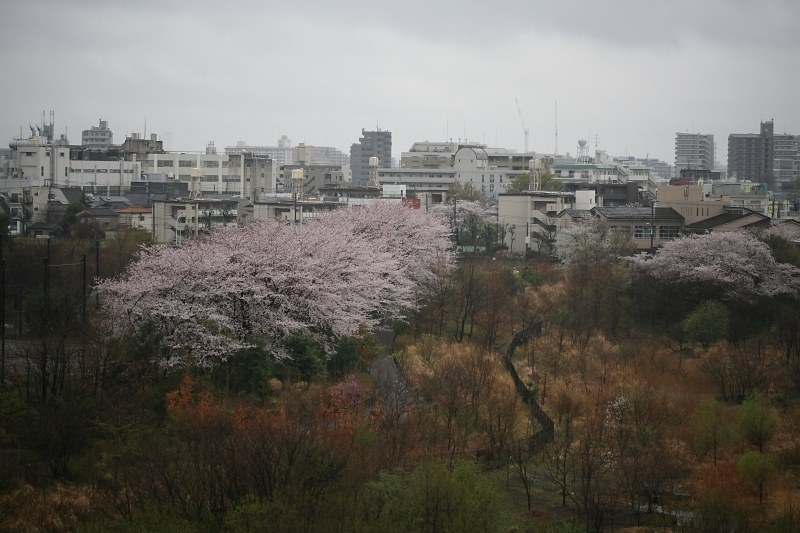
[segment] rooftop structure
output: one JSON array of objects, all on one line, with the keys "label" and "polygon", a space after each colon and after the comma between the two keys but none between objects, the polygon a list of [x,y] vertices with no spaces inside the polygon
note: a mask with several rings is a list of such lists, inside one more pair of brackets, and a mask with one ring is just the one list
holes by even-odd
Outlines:
[{"label": "rooftop structure", "polygon": [[107,150],[113,145],[113,133],[108,127],[108,122],[101,119],[99,121],[99,126],[93,126],[89,129],[82,132],[82,146],[89,150]]}]

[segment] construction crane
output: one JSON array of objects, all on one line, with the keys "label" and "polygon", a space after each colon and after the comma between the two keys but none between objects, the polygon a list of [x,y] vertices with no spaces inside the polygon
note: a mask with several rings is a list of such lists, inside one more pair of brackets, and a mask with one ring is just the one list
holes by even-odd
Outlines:
[{"label": "construction crane", "polygon": [[528,143],[529,129],[525,125],[524,119],[518,99],[515,97],[516,104],[522,127],[524,135],[524,147],[525,153],[528,153]]}]

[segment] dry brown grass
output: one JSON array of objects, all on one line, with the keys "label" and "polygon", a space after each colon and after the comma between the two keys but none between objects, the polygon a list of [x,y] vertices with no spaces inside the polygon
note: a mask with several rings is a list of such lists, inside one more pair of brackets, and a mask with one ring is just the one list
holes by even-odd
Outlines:
[{"label": "dry brown grass", "polygon": [[45,489],[38,489],[28,484],[20,485],[17,489],[0,496],[0,531],[26,533],[77,531],[84,520],[88,519],[97,506],[97,493],[91,487],[58,483]]}]

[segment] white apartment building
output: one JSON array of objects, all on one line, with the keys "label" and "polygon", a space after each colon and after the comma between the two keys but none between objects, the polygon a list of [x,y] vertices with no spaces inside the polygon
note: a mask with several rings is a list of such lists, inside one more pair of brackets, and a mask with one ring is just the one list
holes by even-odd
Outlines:
[{"label": "white apartment building", "polygon": [[274,192],[277,167],[271,159],[251,154],[218,154],[208,149],[206,152],[169,152],[161,154],[148,154],[146,160],[142,161],[142,173],[146,175],[151,173],[165,174],[168,179],[191,182],[193,169],[197,168],[201,170],[201,192],[206,193],[220,193],[246,197],[252,200],[255,195],[264,195]]},{"label": "white apartment building", "polygon": [[109,194],[121,194],[130,189],[131,181],[139,181],[142,175],[162,174],[168,179],[191,182],[193,168],[201,169],[201,192],[206,193],[225,193],[244,196],[251,199],[274,192],[276,179],[277,165],[270,159],[249,154],[241,155],[218,154],[209,149],[204,152],[174,152],[146,154],[144,160],[138,161],[135,154],[130,162],[121,158],[105,160],[85,160],[71,159],[70,146],[49,142],[45,137],[33,137],[23,141],[15,141],[8,170],[0,175],[0,192],[21,194],[26,189],[51,185],[78,187],[87,192]]},{"label": "white apartment building", "polygon": [[417,142],[413,143],[409,151],[401,153],[400,166],[402,168],[424,169],[451,168],[454,154],[458,149],[458,143],[448,142],[433,142],[427,141]]},{"label": "white apartment building", "polygon": [[82,147],[92,150],[107,150],[113,145],[113,133],[108,127],[108,122],[101,119],[99,121],[99,126],[92,126],[90,129],[82,131]]},{"label": "white apartment building", "polygon": [[685,169],[698,170],[713,170],[715,165],[715,146],[713,134],[689,133],[683,133],[677,132],[675,143],[675,156],[674,177],[680,177],[680,171]]},{"label": "white apartment building", "polygon": [[[454,154],[453,167],[455,175],[455,181],[464,184],[470,183],[476,190],[482,191],[485,195],[492,196],[505,192],[515,177],[528,172],[527,163],[532,157],[528,154],[523,155],[527,160],[524,167],[517,165],[510,167],[497,166],[498,153],[494,153],[490,156],[486,149],[479,147],[463,146]],[[510,155],[502,155],[503,161],[509,161]]]},{"label": "white apartment building", "polygon": [[229,146],[225,148],[225,153],[229,155],[247,153],[261,157],[266,157],[272,159],[278,166],[290,164],[294,163],[292,150],[291,141],[288,137],[284,135],[279,140],[277,146],[250,145],[245,141],[240,141],[234,146]]}]

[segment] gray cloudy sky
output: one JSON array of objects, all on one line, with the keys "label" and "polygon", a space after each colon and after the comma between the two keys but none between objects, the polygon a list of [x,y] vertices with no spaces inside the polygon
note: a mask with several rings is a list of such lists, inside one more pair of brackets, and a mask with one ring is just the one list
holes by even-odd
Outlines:
[{"label": "gray cloudy sky", "polygon": [[57,132],[67,129],[72,142],[80,142],[80,131],[107,119],[118,143],[131,131],[157,132],[170,150],[202,150],[209,139],[222,148],[243,138],[251,144],[274,145],[283,133],[295,143],[336,146],[346,152],[364,129],[383,128],[393,132],[393,151],[396,156],[417,140],[467,139],[522,150],[524,139],[515,101],[519,99],[533,150],[551,153],[554,147],[554,101],[558,101],[559,152],[575,152],[577,138],[599,135],[599,147],[614,155],[656,156],[672,163],[675,131],[714,133],[718,160],[725,162],[728,133],[758,131],[759,120],[774,117],[776,131],[800,134],[800,3],[796,0],[640,0],[568,1],[559,0],[441,1],[320,0],[303,1],[37,0],[12,0],[0,7],[4,22],[0,40],[3,74],[0,86],[0,138],[19,136],[20,127],[39,121],[42,110],[55,110]]}]

